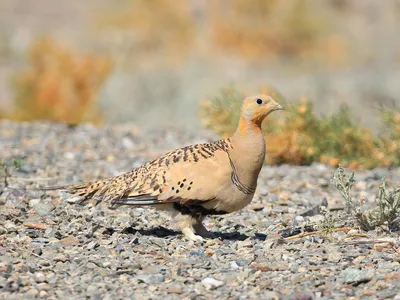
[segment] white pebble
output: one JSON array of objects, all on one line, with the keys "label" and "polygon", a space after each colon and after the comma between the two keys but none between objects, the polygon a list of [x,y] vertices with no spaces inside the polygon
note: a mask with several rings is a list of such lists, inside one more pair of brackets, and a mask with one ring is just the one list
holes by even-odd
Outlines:
[{"label": "white pebble", "polygon": [[211,277],[204,278],[201,282],[205,288],[209,290],[217,288],[223,285],[224,283],[224,282],[217,280]]}]

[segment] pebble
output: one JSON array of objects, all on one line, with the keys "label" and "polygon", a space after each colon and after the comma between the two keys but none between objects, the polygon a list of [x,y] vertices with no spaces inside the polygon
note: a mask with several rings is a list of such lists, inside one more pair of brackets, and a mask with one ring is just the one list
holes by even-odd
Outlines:
[{"label": "pebble", "polygon": [[44,273],[40,272],[36,272],[34,275],[35,279],[38,283],[44,282],[46,279],[46,275],[45,277]]},{"label": "pebble", "polygon": [[342,273],[344,280],[345,283],[355,284],[367,282],[371,280],[373,276],[373,272],[370,270],[363,270],[352,268],[346,268]]},{"label": "pebble", "polygon": [[155,284],[159,284],[165,281],[165,276],[161,274],[151,274],[149,275],[142,275],[136,276],[136,279],[145,283],[149,285]]},{"label": "pebble", "polygon": [[170,293],[181,294],[183,291],[181,287],[182,286],[176,285],[178,284],[174,284],[169,287],[168,288],[168,293]]},{"label": "pebble", "polygon": [[34,211],[41,216],[46,216],[50,214],[55,208],[55,205],[49,202],[41,201],[40,202],[34,205],[33,206]]},{"label": "pebble", "polygon": [[225,282],[221,281],[215,279],[211,277],[206,277],[208,278],[204,278],[201,282],[204,287],[209,290],[217,288],[223,285],[224,283]]},{"label": "pebble", "polygon": [[337,263],[338,262],[341,260],[342,256],[343,255],[339,252],[330,252],[328,255],[328,261]]},{"label": "pebble", "polygon": [[71,246],[75,245],[79,243],[79,238],[74,236],[70,236],[65,238],[64,238],[59,242],[64,246]]}]

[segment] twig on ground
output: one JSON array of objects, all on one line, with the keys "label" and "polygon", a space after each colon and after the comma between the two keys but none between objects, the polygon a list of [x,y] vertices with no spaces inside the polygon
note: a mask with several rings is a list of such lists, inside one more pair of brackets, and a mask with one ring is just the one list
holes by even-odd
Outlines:
[{"label": "twig on ground", "polygon": [[[302,238],[307,236],[316,235],[326,234],[326,231],[324,230],[319,230],[321,231],[305,232],[301,233],[297,235],[291,236],[283,239],[286,240],[291,240],[299,238]],[[345,228],[335,228],[329,231],[332,232],[338,232],[349,231],[355,228],[347,227],[343,227]]]},{"label": "twig on ground", "polygon": [[344,241],[339,244],[351,245],[368,244],[379,244],[386,243],[390,245],[394,248],[397,249],[398,247],[395,242],[383,239],[374,240],[372,239],[370,240],[363,240],[345,241]]}]

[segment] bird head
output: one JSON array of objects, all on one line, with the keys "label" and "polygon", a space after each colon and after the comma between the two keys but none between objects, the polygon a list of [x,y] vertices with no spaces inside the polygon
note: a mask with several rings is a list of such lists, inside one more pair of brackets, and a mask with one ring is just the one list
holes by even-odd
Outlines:
[{"label": "bird head", "polygon": [[242,117],[247,121],[250,121],[258,125],[260,125],[267,115],[274,111],[279,110],[283,110],[284,108],[274,100],[271,96],[260,94],[261,95],[250,96],[244,99],[242,106],[241,113]]}]

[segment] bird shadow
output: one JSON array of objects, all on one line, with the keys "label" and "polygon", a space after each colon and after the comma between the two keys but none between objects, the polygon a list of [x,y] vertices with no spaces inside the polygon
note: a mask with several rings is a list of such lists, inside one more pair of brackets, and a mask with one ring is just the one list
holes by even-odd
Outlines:
[{"label": "bird shadow", "polygon": [[[163,238],[168,237],[173,237],[178,236],[183,234],[178,231],[173,230],[160,226],[148,229],[139,229],[132,226],[128,226],[123,229],[122,233],[130,234],[134,234],[138,233],[143,236],[151,236]],[[265,240],[267,236],[262,233],[255,233],[253,237],[239,232],[218,232],[212,231],[211,234],[217,239],[231,241],[241,241],[245,240],[249,238],[256,240]],[[106,228],[106,233],[111,234],[116,231],[112,228]]]}]

